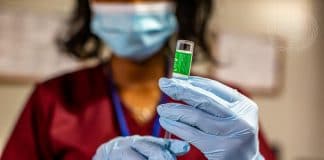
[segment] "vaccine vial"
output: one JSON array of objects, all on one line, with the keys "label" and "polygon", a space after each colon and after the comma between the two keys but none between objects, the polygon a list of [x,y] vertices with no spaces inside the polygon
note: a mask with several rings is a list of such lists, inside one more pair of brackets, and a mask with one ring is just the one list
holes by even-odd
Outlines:
[{"label": "vaccine vial", "polygon": [[177,43],[174,60],[173,70],[173,74],[172,75],[174,78],[187,79],[189,78],[190,74],[192,60],[194,49],[194,42],[186,40],[178,40]]},{"label": "vaccine vial", "polygon": [[[174,78],[187,79],[189,78],[190,74],[191,67],[194,49],[194,42],[186,40],[178,40],[177,43],[174,60],[172,77]],[[169,139],[171,138],[171,133],[167,131],[166,130],[164,137],[164,138]]]}]

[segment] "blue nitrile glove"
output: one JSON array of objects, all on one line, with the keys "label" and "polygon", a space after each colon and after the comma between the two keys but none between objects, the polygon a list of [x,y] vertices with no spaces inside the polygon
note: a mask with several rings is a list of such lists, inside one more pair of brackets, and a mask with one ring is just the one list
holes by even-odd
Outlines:
[{"label": "blue nitrile glove", "polygon": [[112,140],[102,145],[98,148],[93,160],[152,160],[176,160],[176,156],[182,155],[188,152],[191,146],[186,142],[178,140],[165,139],[148,136],[131,136],[129,137],[119,137]]},{"label": "blue nitrile glove", "polygon": [[191,77],[187,80],[182,80],[173,78],[171,79],[162,78],[159,83],[161,90],[173,99],[186,103],[186,105],[177,103],[169,103],[158,106],[158,112],[160,116],[160,122],[162,127],[173,134],[187,141],[196,147],[210,160],[258,160],[263,158],[259,152],[258,141],[258,107],[254,102],[241,94],[237,91],[218,82],[212,80],[199,77]]}]

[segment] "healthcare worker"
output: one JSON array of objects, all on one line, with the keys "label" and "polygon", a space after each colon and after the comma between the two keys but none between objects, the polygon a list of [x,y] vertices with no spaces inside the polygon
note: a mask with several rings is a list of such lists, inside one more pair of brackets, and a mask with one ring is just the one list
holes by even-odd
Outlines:
[{"label": "healthcare worker", "polygon": [[[267,159],[272,159],[272,155],[264,141],[258,138],[258,109],[255,103],[237,91],[218,82],[209,79],[198,77],[191,77],[187,80],[161,78],[166,76],[169,71],[171,52],[168,42],[172,36],[176,36],[180,39],[187,39],[194,40],[199,47],[208,55],[208,48],[205,39],[205,29],[212,10],[212,0],[95,0],[90,2],[86,0],[79,0],[64,40],[61,44],[67,52],[71,53],[81,58],[98,57],[103,47],[109,47],[112,51],[112,56],[107,63],[65,75],[59,77],[37,85],[25,107],[15,127],[2,156],[1,160],[45,160],[49,159],[80,160],[94,159],[99,160],[158,160],[193,160],[207,159],[214,160],[256,160],[263,159],[262,155]],[[165,130],[171,132],[174,136],[170,139],[156,138],[163,137]]]}]

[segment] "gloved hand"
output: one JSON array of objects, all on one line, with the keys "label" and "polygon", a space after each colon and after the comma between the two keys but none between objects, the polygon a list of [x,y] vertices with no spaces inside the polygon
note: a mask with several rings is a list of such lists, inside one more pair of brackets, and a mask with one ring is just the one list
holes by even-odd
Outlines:
[{"label": "gloved hand", "polygon": [[158,112],[160,116],[160,122],[162,127],[168,131],[192,144],[196,147],[210,160],[256,160],[263,159],[259,152],[258,141],[258,106],[252,101],[235,90],[215,81],[198,77],[191,77],[187,80],[182,80],[173,78],[171,79],[162,78],[159,83],[161,90],[173,99],[184,102],[187,104],[171,103],[165,104],[158,106]]},{"label": "gloved hand", "polygon": [[131,136],[129,137],[119,137],[112,140],[102,145],[98,148],[93,160],[152,160],[176,160],[176,156],[182,155],[188,152],[191,146],[186,142],[178,140],[171,140],[147,136],[143,137],[137,136]]}]

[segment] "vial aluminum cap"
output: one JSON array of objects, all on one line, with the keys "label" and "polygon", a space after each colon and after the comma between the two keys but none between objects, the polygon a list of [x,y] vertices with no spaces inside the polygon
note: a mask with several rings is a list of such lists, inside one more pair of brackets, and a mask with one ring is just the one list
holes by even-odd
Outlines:
[{"label": "vial aluminum cap", "polygon": [[177,50],[188,52],[192,54],[194,51],[194,42],[186,40],[178,40],[177,43],[176,51]]}]

